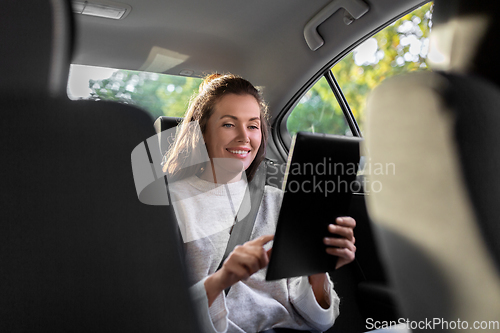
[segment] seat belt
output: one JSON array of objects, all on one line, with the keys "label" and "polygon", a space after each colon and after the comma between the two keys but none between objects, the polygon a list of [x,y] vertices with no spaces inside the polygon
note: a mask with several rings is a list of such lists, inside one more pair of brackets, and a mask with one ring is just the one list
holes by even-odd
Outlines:
[{"label": "seat belt", "polygon": [[[236,246],[243,244],[249,240],[254,226],[258,211],[260,207],[264,193],[267,170],[267,164],[265,160],[257,170],[253,178],[248,185],[248,190],[244,195],[248,198],[251,205],[249,213],[240,221],[238,221],[238,217],[242,208],[243,204],[241,205],[235,218],[235,223],[230,233],[230,237],[223,257],[217,269],[217,271],[222,268],[224,262]],[[229,287],[225,290],[225,294],[227,295],[231,287]],[[243,203],[249,201],[244,199],[243,198]]]}]

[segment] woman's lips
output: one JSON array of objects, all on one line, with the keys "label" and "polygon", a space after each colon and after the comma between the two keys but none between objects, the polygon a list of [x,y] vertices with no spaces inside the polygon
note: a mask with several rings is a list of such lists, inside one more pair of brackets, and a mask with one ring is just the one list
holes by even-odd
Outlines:
[{"label": "woman's lips", "polygon": [[247,149],[226,149],[227,151],[236,157],[243,158],[247,157],[250,153],[251,150]]}]

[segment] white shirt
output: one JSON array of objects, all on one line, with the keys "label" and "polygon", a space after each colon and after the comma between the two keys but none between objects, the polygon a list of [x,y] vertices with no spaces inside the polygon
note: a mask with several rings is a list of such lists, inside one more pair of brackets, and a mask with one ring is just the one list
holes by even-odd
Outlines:
[{"label": "white shirt", "polygon": [[[193,176],[171,184],[170,191],[178,221],[185,244],[186,259],[192,285],[191,290],[202,325],[206,332],[257,332],[272,328],[285,327],[294,329],[323,331],[331,327],[339,313],[339,299],[333,288],[333,284],[329,281],[325,287],[330,297],[330,308],[322,309],[317,303],[307,277],[292,278],[273,281],[265,281],[266,269],[258,271],[245,281],[241,281],[232,286],[228,295],[221,293],[209,308],[203,281],[217,269],[225,251],[229,237],[229,233],[248,186],[245,180],[225,185],[218,185]],[[276,225],[282,198],[282,191],[273,187],[266,186],[263,198],[250,239],[275,233]],[[272,247],[271,242],[265,245],[266,250]]]}]

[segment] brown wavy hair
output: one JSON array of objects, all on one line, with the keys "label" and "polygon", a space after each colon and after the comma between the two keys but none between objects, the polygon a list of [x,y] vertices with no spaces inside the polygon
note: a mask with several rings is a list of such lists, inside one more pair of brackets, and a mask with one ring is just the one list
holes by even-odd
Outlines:
[{"label": "brown wavy hair", "polygon": [[203,165],[198,164],[191,166],[192,161],[201,161],[201,151],[196,148],[205,143],[204,142],[198,131],[194,131],[191,122],[198,121],[201,132],[203,135],[206,130],[208,121],[213,113],[216,103],[224,96],[228,94],[245,95],[250,95],[254,97],[258,103],[260,108],[260,115],[261,123],[260,127],[262,136],[261,144],[253,161],[246,171],[247,181],[251,181],[259,165],[265,157],[269,129],[268,114],[268,108],[262,97],[261,93],[248,81],[238,76],[231,74],[212,74],[207,76],[200,85],[198,94],[192,99],[182,122],[179,126],[175,139],[172,145],[165,155],[163,161],[163,171],[169,175],[169,181],[182,179],[194,175],[199,175],[203,170]]}]

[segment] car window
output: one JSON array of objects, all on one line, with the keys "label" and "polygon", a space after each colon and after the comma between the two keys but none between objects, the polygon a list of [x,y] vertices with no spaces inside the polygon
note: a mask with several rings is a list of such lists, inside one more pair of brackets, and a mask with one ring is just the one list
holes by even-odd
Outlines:
[{"label": "car window", "polygon": [[72,65],[68,85],[68,96],[72,99],[85,99],[114,101],[134,105],[148,112],[155,118],[159,116],[169,116],[182,117],[186,111],[190,98],[197,92],[202,79],[196,78],[137,71],[88,66]]},{"label": "car window", "polygon": [[305,131],[315,133],[327,133],[334,134],[351,135],[342,110],[329,85],[325,77],[322,77],[300,100],[287,120],[287,129],[292,136],[299,131]]},{"label": "car window", "polygon": [[[427,63],[430,30],[432,26],[432,3],[428,3],[399,19],[359,45],[334,66],[331,70],[362,132],[364,125],[366,100],[370,92],[384,80],[392,76],[412,71],[429,70]],[[287,120],[287,129],[291,135],[299,131],[327,133],[341,135],[352,135],[342,111],[324,76],[306,93],[292,111]]]}]

